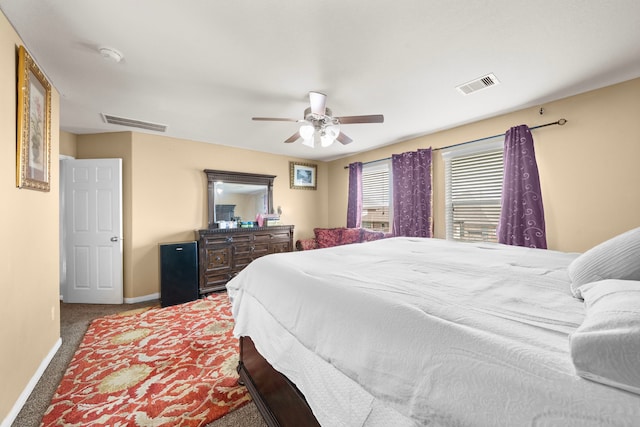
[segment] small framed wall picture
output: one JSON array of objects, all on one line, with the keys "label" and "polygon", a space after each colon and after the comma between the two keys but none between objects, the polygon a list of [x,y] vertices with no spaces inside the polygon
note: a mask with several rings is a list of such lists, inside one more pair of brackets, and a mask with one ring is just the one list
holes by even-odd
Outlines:
[{"label": "small framed wall picture", "polygon": [[50,190],[51,121],[51,85],[23,46],[18,49],[17,121],[16,182],[17,187],[46,191]]},{"label": "small framed wall picture", "polygon": [[297,162],[290,162],[290,189],[309,189],[316,190],[317,186],[317,165]]}]

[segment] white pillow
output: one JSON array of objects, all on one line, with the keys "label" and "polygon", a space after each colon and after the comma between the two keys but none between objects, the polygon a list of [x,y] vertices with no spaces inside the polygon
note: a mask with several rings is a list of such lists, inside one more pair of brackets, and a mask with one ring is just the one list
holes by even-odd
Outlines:
[{"label": "white pillow", "polygon": [[586,316],[582,324],[570,337],[570,353],[577,374],[584,378],[635,393],[640,395],[640,281],[622,280],[604,280],[581,286],[580,290],[585,302]]},{"label": "white pillow", "polygon": [[640,280],[640,227],[612,238],[588,250],[573,261],[568,267],[568,273],[572,282],[571,287],[572,294],[577,298],[581,298],[578,287],[585,284],[605,279],[615,279]]}]

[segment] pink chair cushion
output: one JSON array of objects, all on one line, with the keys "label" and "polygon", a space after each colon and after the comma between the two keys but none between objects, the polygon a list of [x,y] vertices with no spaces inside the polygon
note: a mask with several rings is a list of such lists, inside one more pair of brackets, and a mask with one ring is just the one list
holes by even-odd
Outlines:
[{"label": "pink chair cushion", "polygon": [[345,228],[341,230],[341,244],[348,244],[357,243],[361,242],[361,237],[362,233],[360,228]]},{"label": "pink chair cushion", "polygon": [[317,242],[315,238],[311,238],[307,239],[300,239],[296,241],[296,249],[299,251],[317,249]]},{"label": "pink chair cushion", "polygon": [[384,232],[370,230],[359,228],[354,228],[337,227],[333,228],[314,228],[315,239],[298,240],[295,247],[299,250],[305,250],[319,248],[325,248],[342,245],[377,240],[386,237]]},{"label": "pink chair cushion", "polygon": [[342,234],[342,228],[315,228],[314,231],[317,243],[317,248],[325,248],[330,247],[337,246],[341,244]]},{"label": "pink chair cushion", "polygon": [[362,229],[362,236],[360,241],[363,242],[373,241],[376,240],[381,239],[385,237],[385,233],[381,231],[375,231],[366,229]]}]

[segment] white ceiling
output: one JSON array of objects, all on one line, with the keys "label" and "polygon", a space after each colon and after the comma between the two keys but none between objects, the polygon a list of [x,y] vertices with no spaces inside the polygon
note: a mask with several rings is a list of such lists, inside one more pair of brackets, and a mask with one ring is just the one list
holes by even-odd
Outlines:
[{"label": "white ceiling", "polygon": [[[0,0],[0,7],[22,38],[27,48],[61,96],[61,129],[77,134],[135,130],[102,122],[101,113],[168,125],[167,136],[317,160],[329,160],[550,101],[640,76],[640,0],[394,0],[242,0],[222,1],[200,0]],[[346,146],[336,143],[327,150],[282,142],[298,129],[296,123],[251,121],[252,116],[301,118],[308,103],[308,91],[319,91],[328,95],[327,105],[336,116],[384,114],[385,123],[343,125],[342,130],[355,141]],[[454,87],[489,73],[494,73],[501,83],[464,97]],[[97,51],[102,46],[119,50],[125,58],[120,63],[108,62]]]}]

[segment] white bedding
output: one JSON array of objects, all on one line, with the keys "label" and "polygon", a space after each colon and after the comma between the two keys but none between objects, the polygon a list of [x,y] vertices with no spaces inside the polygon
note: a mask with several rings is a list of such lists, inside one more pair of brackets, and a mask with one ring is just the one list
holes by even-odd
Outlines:
[{"label": "white bedding", "polygon": [[437,239],[395,238],[359,244],[268,256],[255,260],[227,285],[236,321],[235,335],[250,335],[263,356],[300,388],[322,426],[392,426],[415,425],[458,426],[640,426],[640,396],[577,377],[570,358],[568,337],[584,319],[584,304],[571,296],[567,267],[578,255],[494,244],[455,243]]}]

